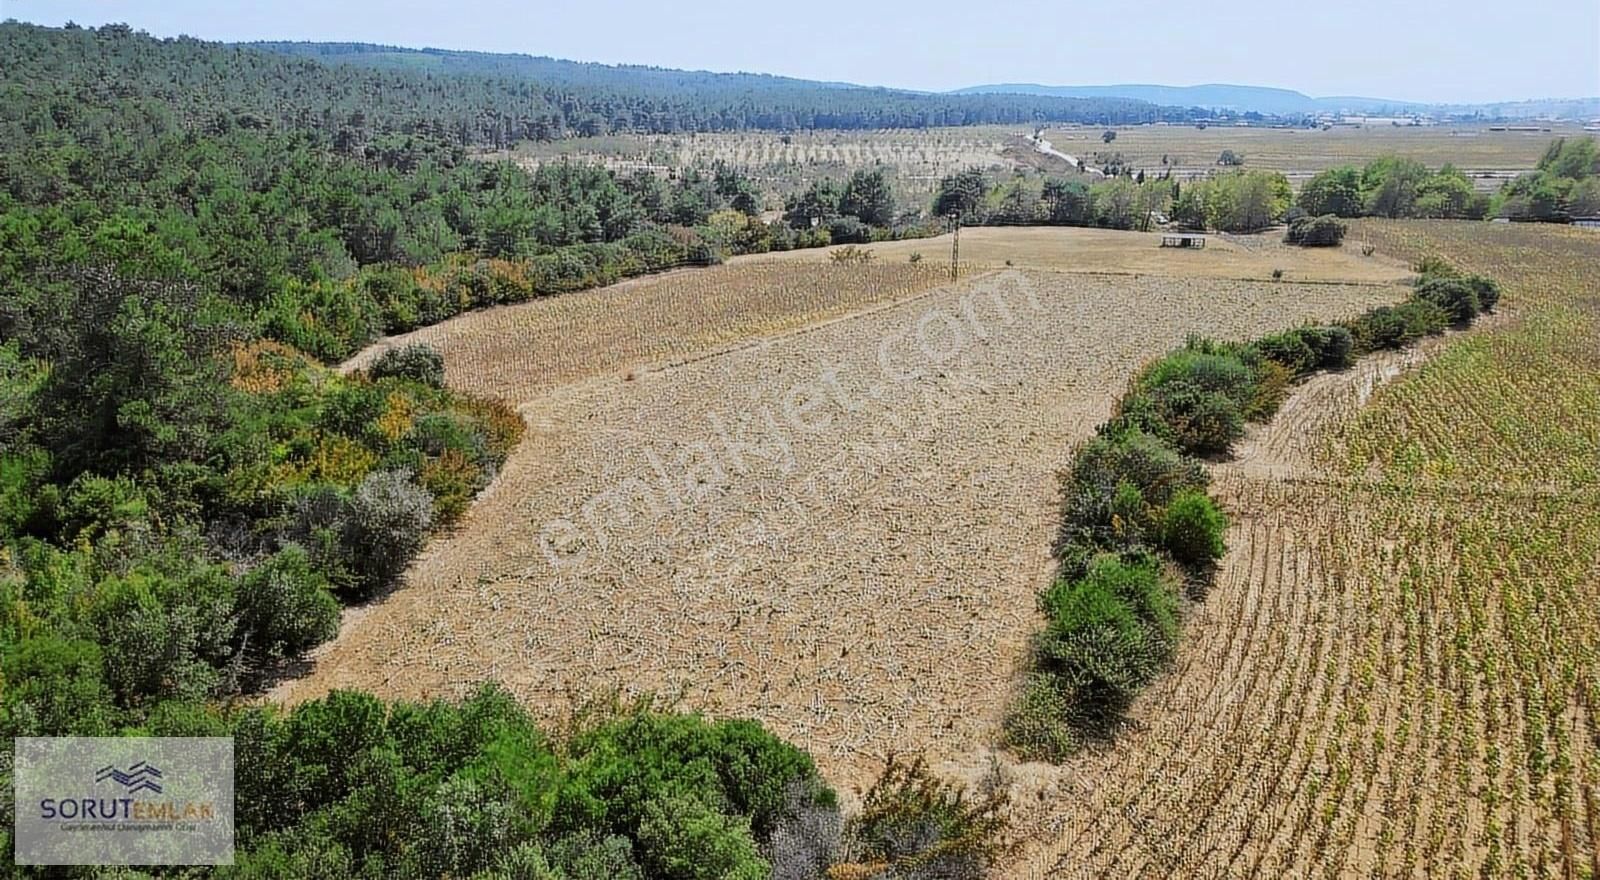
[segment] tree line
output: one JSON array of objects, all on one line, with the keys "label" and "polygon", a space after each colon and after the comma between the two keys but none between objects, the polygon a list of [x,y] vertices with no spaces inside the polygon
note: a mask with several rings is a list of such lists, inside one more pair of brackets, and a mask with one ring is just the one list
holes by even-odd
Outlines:
[{"label": "tree line", "polygon": [[219,131],[235,128],[304,131],[366,143],[389,134],[414,134],[457,144],[502,148],[524,140],[546,140],[621,132],[662,133],[762,130],[914,128],[982,124],[1030,124],[1039,121],[1121,124],[1186,119],[1190,111],[1121,99],[1058,98],[1017,95],[940,95],[832,85],[756,75],[666,71],[476,53],[425,52],[352,44],[289,44],[229,45],[188,38],[158,39],[123,25],[53,28],[9,22],[0,25],[0,96],[5,97],[0,119],[46,131],[59,116],[85,112],[79,106],[127,105],[141,126]]},{"label": "tree line", "polygon": [[[337,631],[341,607],[389,590],[430,535],[459,518],[521,439],[524,422],[506,406],[449,391],[441,357],[425,347],[393,348],[349,375],[327,367],[377,338],[479,306],[566,291],[734,253],[828,242],[833,226],[761,222],[762,193],[727,166],[623,176],[580,163],[552,163],[534,169],[468,160],[463,143],[436,132],[286,125],[242,107],[266,92],[240,66],[259,65],[269,81],[310,62],[169,40],[201,67],[136,72],[157,57],[125,57],[131,79],[40,79],[58,45],[21,39],[42,30],[7,24],[0,116],[0,730],[7,735],[232,735],[237,750],[238,860],[213,874],[237,877],[446,876],[580,878],[816,877],[834,863],[938,865],[947,876],[975,876],[994,854],[997,801],[974,802],[917,764],[892,766],[864,812],[845,821],[807,756],[749,722],[708,722],[642,705],[596,711],[568,730],[543,730],[493,687],[459,704],[388,703],[344,692],[285,711],[252,706],[246,697]],[[873,224],[897,215],[882,175],[861,175],[835,209],[871,238],[907,231]],[[345,95],[311,64],[296,115],[333,120]],[[157,41],[104,29],[62,33],[112,54]],[[10,855],[11,802],[0,803],[0,851]],[[910,842],[894,831],[906,823],[938,830]],[[345,71],[351,83],[380,83],[382,72]]]}]

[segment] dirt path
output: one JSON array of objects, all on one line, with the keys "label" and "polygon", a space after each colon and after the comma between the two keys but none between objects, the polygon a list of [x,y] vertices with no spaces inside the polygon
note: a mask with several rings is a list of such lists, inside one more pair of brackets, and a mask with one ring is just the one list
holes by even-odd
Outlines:
[{"label": "dirt path", "polygon": [[[540,391],[511,370],[450,380],[529,394],[519,399],[531,434],[456,532],[433,541],[392,597],[350,616],[338,639],[318,652],[309,676],[282,684],[272,696],[293,702],[354,685],[388,697],[455,696],[486,677],[500,679],[534,708],[559,713],[572,695],[610,688],[685,694],[688,704],[720,714],[752,716],[814,753],[829,777],[848,791],[871,780],[888,750],[926,749],[931,758],[970,767],[993,742],[1035,619],[1034,597],[1051,568],[1047,553],[1056,518],[1053,474],[1098,421],[1138,364],[1197,332],[1238,339],[1312,318],[1346,314],[1397,298],[1395,288],[1103,277],[1011,270],[668,369],[613,373]],[[458,334],[444,344],[472,347],[475,340]]]}]

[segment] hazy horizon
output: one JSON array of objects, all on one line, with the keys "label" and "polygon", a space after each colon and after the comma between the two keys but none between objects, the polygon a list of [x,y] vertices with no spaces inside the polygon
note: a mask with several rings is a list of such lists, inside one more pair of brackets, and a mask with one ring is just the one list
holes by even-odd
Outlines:
[{"label": "hazy horizon", "polygon": [[[0,16],[57,27],[70,20],[84,26],[121,22],[160,37],[186,35],[218,41],[291,40],[376,43],[408,47],[521,53],[582,61],[726,72],[747,72],[929,91],[1002,83],[1061,85],[1153,84],[1178,86],[1220,83],[1286,88],[1315,97],[1358,96],[1433,103],[1473,103],[1600,96],[1600,3],[1578,8],[1552,0],[1532,0],[1512,7],[1484,2],[1397,4],[1354,0],[1334,9],[1287,8],[1281,3],[1239,0],[1227,8],[1172,14],[1166,6],[1141,1],[1108,16],[1061,5],[973,24],[970,6],[942,0],[914,3],[898,0],[856,10],[849,19],[757,9],[720,0],[670,8],[605,0],[531,11],[502,0],[463,0],[446,8],[410,0],[381,3],[252,2],[222,6],[194,1],[3,0]],[[1515,57],[1538,57],[1538,64],[1499,64]],[[1553,15],[1570,26],[1549,28]]]}]

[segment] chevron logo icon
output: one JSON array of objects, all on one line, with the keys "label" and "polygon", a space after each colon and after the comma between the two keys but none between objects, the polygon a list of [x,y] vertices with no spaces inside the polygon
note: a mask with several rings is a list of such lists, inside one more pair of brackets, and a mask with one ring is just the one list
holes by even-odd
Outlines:
[{"label": "chevron logo icon", "polygon": [[161,779],[163,774],[158,768],[142,761],[128,767],[125,771],[113,765],[108,765],[99,769],[96,774],[95,782],[111,781],[125,788],[129,794],[147,791],[156,794],[162,793]]}]

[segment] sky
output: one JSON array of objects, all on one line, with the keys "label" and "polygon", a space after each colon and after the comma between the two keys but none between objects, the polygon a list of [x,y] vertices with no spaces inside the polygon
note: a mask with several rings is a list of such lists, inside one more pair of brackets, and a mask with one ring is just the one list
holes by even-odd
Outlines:
[{"label": "sky", "polygon": [[1233,83],[1291,88],[1315,96],[1353,95],[1432,102],[1472,102],[1600,95],[1600,0],[1335,0],[1229,0],[1201,3],[1010,2],[996,6],[971,0],[892,0],[846,4],[707,0],[433,0],[243,0],[0,0],[0,16],[43,24],[123,22],[158,36],[188,35],[224,41],[271,39],[350,41],[544,55],[567,59],[721,71],[750,71],[930,91],[1006,81],[1055,85]]}]

